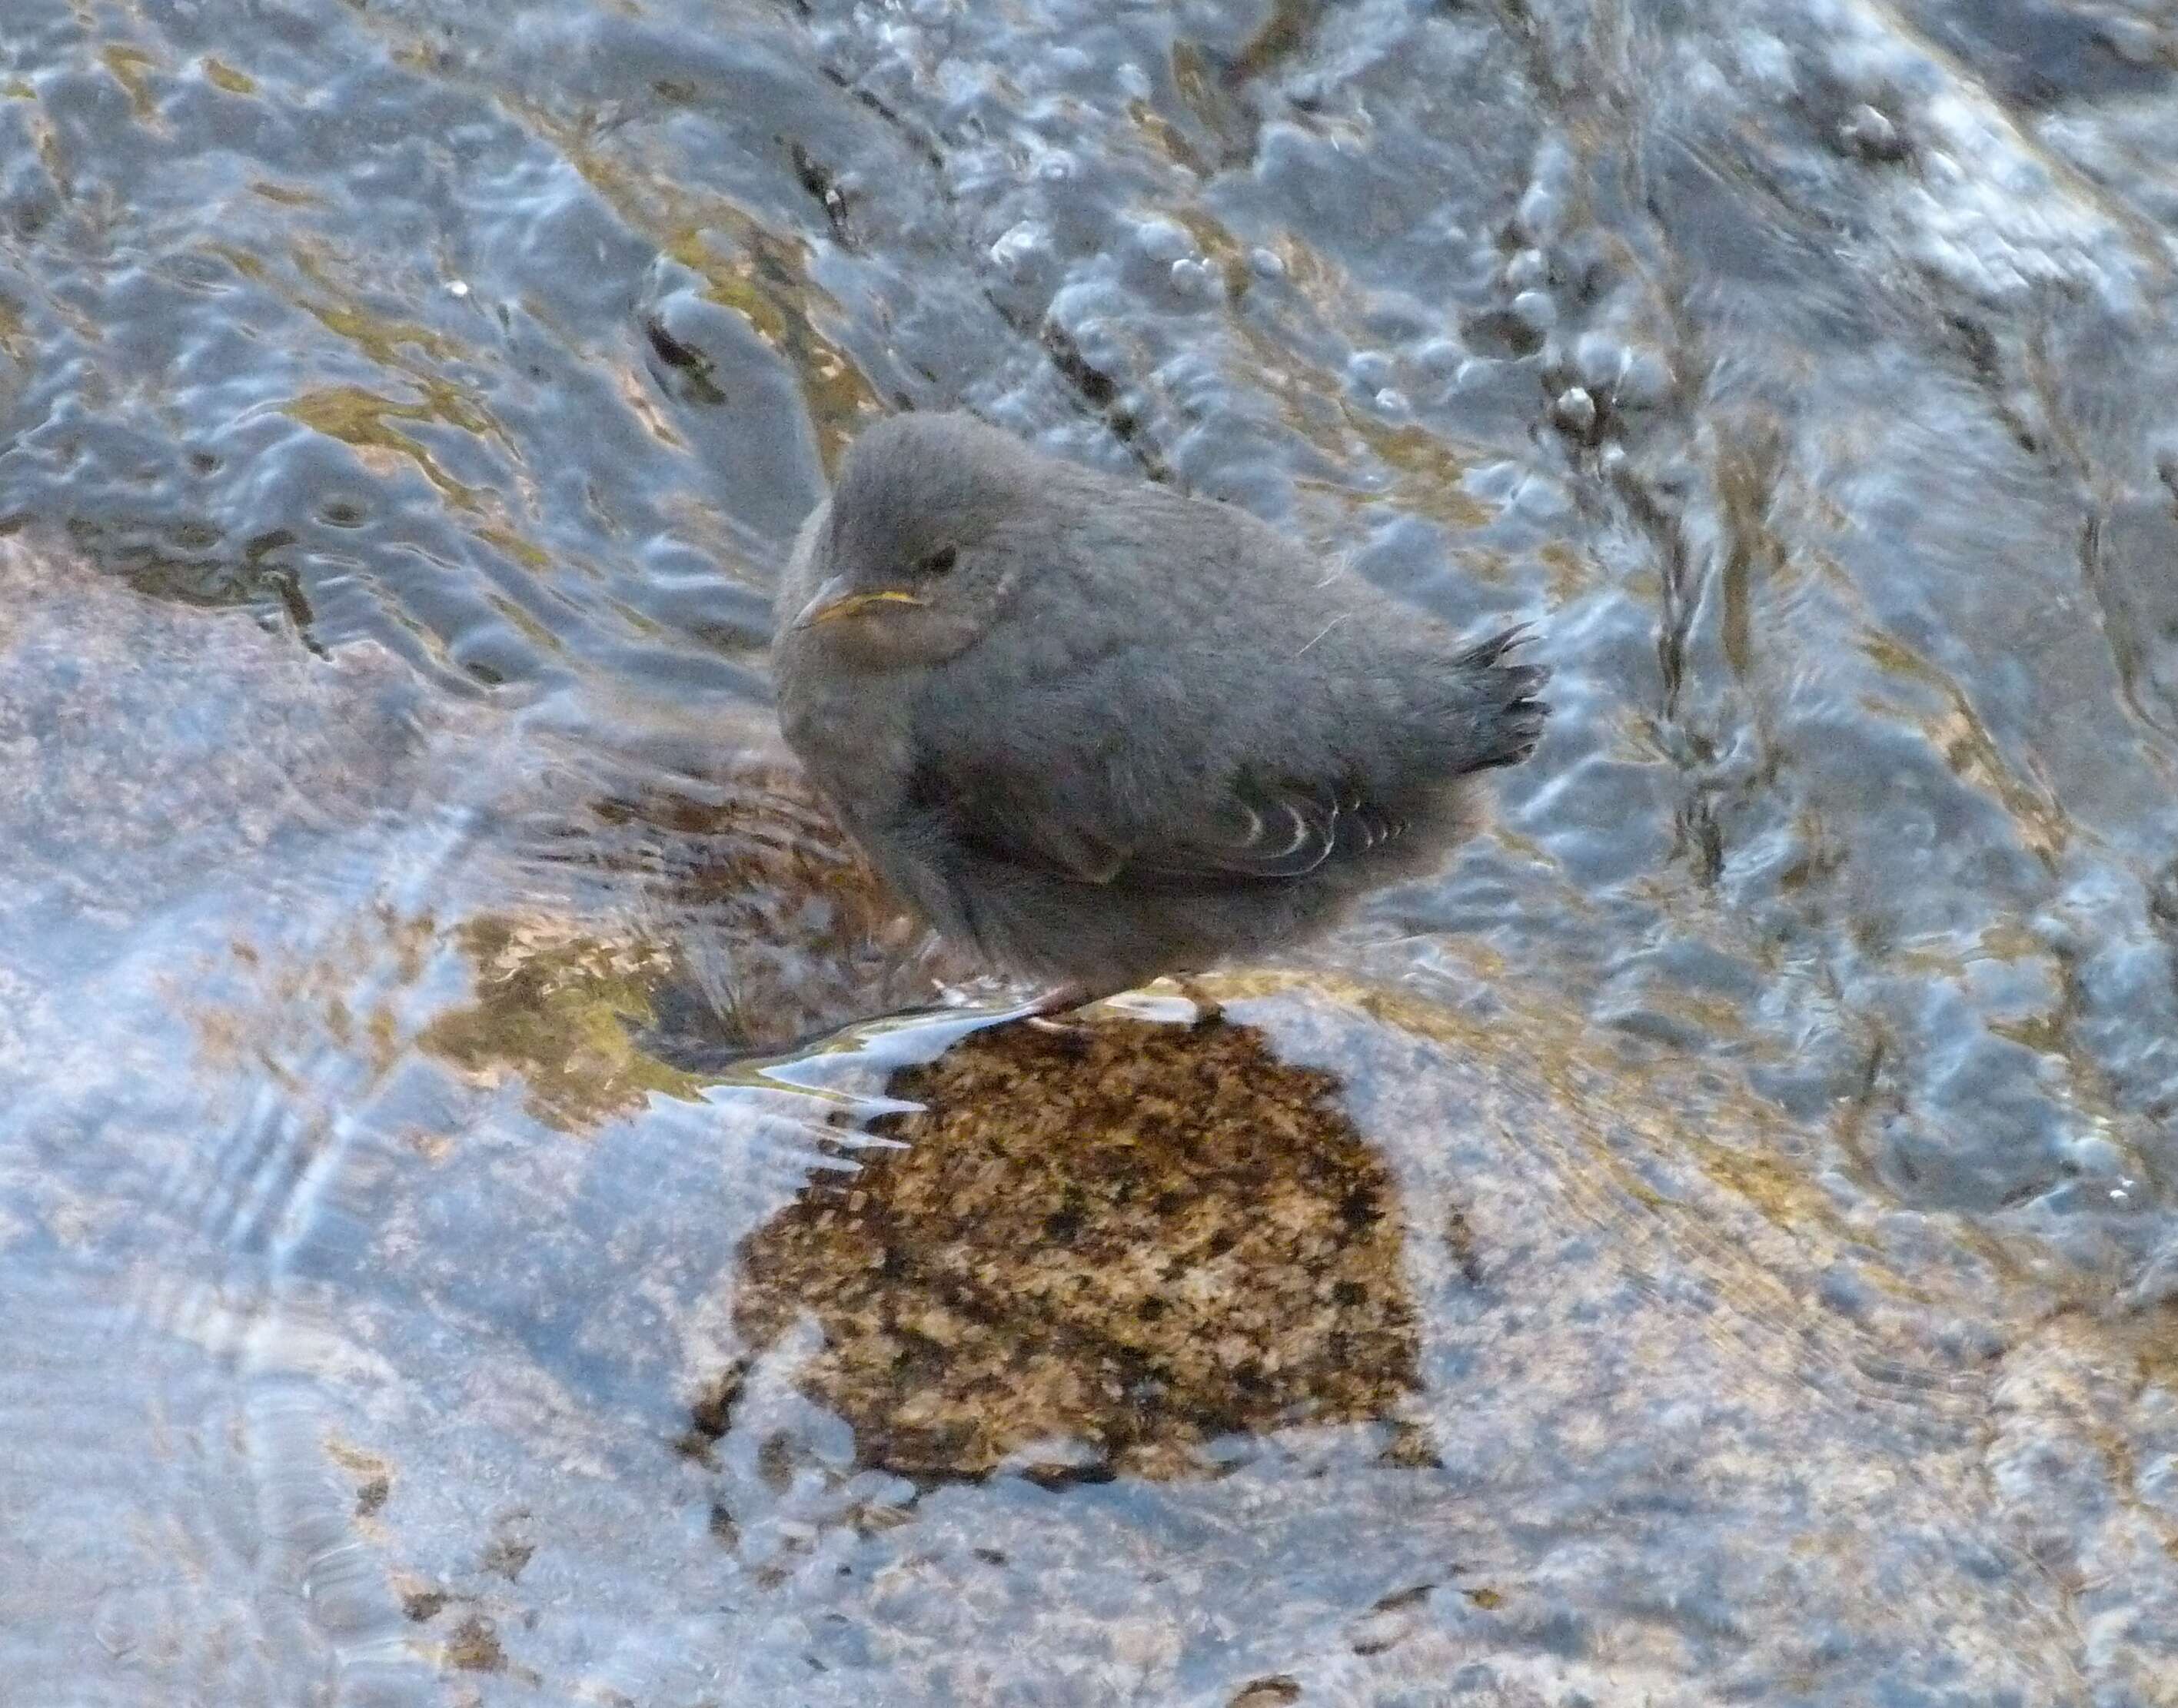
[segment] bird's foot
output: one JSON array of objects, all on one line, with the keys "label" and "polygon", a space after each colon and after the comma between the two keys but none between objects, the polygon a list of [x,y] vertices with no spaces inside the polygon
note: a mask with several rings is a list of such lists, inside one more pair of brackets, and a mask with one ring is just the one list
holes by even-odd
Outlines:
[{"label": "bird's foot", "polygon": [[[1087,1028],[1078,1017],[1084,1008],[1119,996],[1119,992],[1068,979],[1064,985],[1039,997],[1023,1018],[1037,1031],[1059,1037],[1080,1037]],[[1213,1026],[1224,1018],[1224,1005],[1188,976],[1174,976],[1172,981],[1180,992],[1180,999],[1196,1012],[1190,1026]],[[1169,1006],[1169,999],[1143,994],[1139,1007]],[[1167,1012],[1156,1020],[1177,1020]],[[1121,1006],[1137,1006],[1136,1001]]]},{"label": "bird's foot", "polygon": [[1087,1029],[1078,1021],[1067,1017],[1114,993],[1070,980],[1037,999],[1026,1018],[1027,1025],[1053,1036],[1079,1037]]},{"label": "bird's foot", "polygon": [[1053,1035],[1080,1036],[1086,1028],[1076,1017],[1082,1010],[1100,1002],[1111,1002],[1116,1010],[1168,1024],[1179,1023],[1188,1010],[1193,1011],[1185,1022],[1193,1027],[1215,1024],[1223,1021],[1222,1005],[1190,976],[1171,975],[1163,982],[1177,988],[1178,1001],[1150,989],[1125,996],[1121,991],[1070,981],[1035,1002],[1026,1018],[1028,1024]]},{"label": "bird's foot", "polygon": [[1196,1010],[1196,1017],[1191,1025],[1200,1027],[1223,1023],[1225,1017],[1221,1003],[1192,977],[1179,976],[1174,979],[1182,995]]}]

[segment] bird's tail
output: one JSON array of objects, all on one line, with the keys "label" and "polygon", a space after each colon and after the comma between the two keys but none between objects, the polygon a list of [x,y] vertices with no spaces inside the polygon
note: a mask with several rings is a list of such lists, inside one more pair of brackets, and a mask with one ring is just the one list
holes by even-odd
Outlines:
[{"label": "bird's tail", "polygon": [[1534,638],[1530,627],[1519,624],[1500,632],[1456,656],[1453,667],[1467,682],[1467,705],[1458,770],[1464,773],[1504,766],[1526,760],[1540,741],[1550,708],[1540,696],[1551,675],[1546,666],[1513,661],[1508,655]]}]

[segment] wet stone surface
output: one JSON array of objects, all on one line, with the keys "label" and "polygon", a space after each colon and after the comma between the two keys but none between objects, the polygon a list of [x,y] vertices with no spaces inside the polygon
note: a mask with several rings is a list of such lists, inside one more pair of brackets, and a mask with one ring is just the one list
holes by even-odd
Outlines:
[{"label": "wet stone surface", "polygon": [[[1207,1475],[1207,1442],[1283,1426],[1388,1419],[1415,1383],[1415,1335],[1389,1175],[1338,1107],[1333,1076],[1280,1065],[1250,1031],[1214,1021],[1191,1029],[1132,1021],[1054,1037],[1018,1026],[970,1040],[887,1087],[923,1111],[878,1121],[873,1130],[904,1147],[871,1152],[848,1180],[816,1184],[746,1244],[735,1300],[736,1332],[759,1347],[813,1312],[825,1346],[802,1384],[854,1428],[858,1461],[921,1481],[981,1477],[1002,1465],[1058,1481]],[[1052,1465],[1036,1464],[1034,1450],[1058,1443],[1073,1450]]]},{"label": "wet stone surface", "polygon": [[[2164,8],[2097,0],[1787,4],[1044,3],[285,0],[273,7],[18,3],[0,35],[0,1676],[28,1701],[129,1705],[1109,1703],[2168,1705],[2178,1695],[2178,35]],[[1378,896],[1338,940],[1213,981],[1222,1025],[1104,1012],[1071,1044],[924,1006],[1011,995],[902,924],[779,752],[763,667],[775,565],[843,444],[880,412],[959,404],[1076,457],[1235,500],[1455,622],[1534,621],[1555,675],[1551,735],[1445,870]]]}]

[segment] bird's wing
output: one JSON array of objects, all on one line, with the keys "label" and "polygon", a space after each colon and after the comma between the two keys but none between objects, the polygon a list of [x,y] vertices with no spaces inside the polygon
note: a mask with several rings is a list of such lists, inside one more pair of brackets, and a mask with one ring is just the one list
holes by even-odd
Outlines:
[{"label": "bird's wing", "polygon": [[1336,858],[1369,850],[1398,835],[1405,827],[1398,818],[1364,799],[1356,784],[1313,784],[1290,778],[1269,779],[1237,775],[1218,797],[1204,802],[1199,816],[1176,835],[1138,847],[1130,863],[1139,873],[1185,878],[1217,877],[1284,880],[1305,877]]},{"label": "bird's wing", "polygon": [[1395,815],[1362,799],[1353,786],[1236,775],[1179,813],[1165,813],[1155,824],[1131,824],[1093,788],[1070,798],[1053,792],[1046,780],[986,764],[939,775],[935,766],[917,778],[917,804],[940,815],[950,836],[982,855],[1085,883],[1140,884],[1291,880],[1305,878],[1337,858],[1365,851],[1399,835],[1405,826]]}]

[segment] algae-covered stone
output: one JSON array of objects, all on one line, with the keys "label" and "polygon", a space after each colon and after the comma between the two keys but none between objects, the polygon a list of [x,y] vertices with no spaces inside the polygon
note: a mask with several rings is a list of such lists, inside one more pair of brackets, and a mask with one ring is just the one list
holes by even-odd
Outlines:
[{"label": "algae-covered stone", "polygon": [[752,1342],[768,1341],[806,1310],[816,1313],[826,1344],[802,1374],[807,1390],[848,1417],[863,1462],[922,1480],[978,1476],[1042,1444],[1071,1439],[1092,1449],[1068,1474],[1178,1475],[1209,1469],[1198,1450],[1215,1437],[1303,1423],[1348,1423],[1390,1417],[1416,1382],[1416,1337],[1393,1185],[1385,1167],[1340,1109],[1334,1076],[1278,1063],[1253,1030],[1213,1021],[1191,1028],[1119,1021],[1058,1037],[1019,1026],[981,1034],[893,1081],[889,1092],[926,1106],[877,1126],[903,1147],[868,1151],[853,1176],[819,1180],[746,1246],[735,1320]]}]

